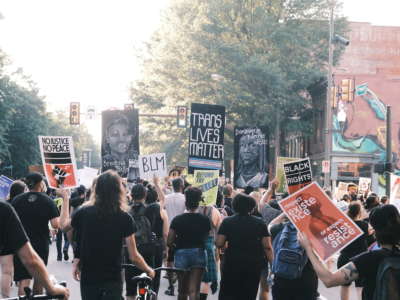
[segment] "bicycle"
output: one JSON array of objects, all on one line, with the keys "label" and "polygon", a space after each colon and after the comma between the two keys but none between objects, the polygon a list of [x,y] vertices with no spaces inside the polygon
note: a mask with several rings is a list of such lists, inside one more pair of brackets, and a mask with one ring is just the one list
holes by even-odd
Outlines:
[{"label": "bicycle", "polygon": [[[136,276],[131,279],[137,286],[137,291],[135,300],[156,300],[157,298],[157,293],[156,293],[151,289],[152,279],[145,273],[143,273],[137,276]],[[153,270],[156,272],[167,271],[179,273],[180,272],[185,272],[186,270],[185,269],[181,269],[168,267],[160,267]],[[125,268],[134,268],[137,270],[137,266],[130,264],[123,264],[122,267]]]},{"label": "bicycle", "polygon": [[[24,288],[25,295],[23,296],[19,296],[10,298],[6,298],[0,299],[1,300],[46,300],[63,299],[64,297],[64,295],[33,295],[32,292],[31,288],[27,287]],[[65,287],[66,287],[66,283],[64,282],[62,282],[59,284]]]}]

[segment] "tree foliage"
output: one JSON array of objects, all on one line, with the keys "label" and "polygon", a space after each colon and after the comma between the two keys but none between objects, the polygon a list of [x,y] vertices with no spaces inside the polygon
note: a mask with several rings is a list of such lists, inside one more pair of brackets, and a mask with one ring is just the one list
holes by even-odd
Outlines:
[{"label": "tree foliage", "polygon": [[7,63],[6,55],[0,49],[0,164],[0,173],[16,178],[26,175],[29,165],[37,165],[41,164],[40,151],[38,143],[38,135],[72,135],[75,143],[75,153],[78,159],[83,148],[88,148],[94,150],[94,162],[99,167],[99,153],[96,145],[93,139],[84,126],[76,127],[69,126],[68,120],[65,114],[59,113],[55,115],[46,112],[45,102],[38,94],[38,90],[33,82],[21,73],[16,76],[17,80],[12,79],[9,75],[5,74],[4,67]]},{"label": "tree foliage", "polygon": [[[312,102],[308,88],[321,81],[326,75],[326,66],[328,58],[328,30],[329,0],[174,0],[166,13],[159,28],[154,34],[141,55],[142,63],[142,78],[132,84],[131,95],[133,102],[146,112],[174,113],[176,105],[189,105],[194,102],[226,105],[227,112],[226,144],[232,143],[232,130],[234,126],[245,125],[267,125],[272,132],[276,124],[276,113],[280,112],[283,125],[301,130],[305,132],[310,131],[309,121],[298,121],[294,124],[288,117],[294,114],[308,116]],[[164,120],[148,119],[140,125],[146,129],[142,131],[142,152],[151,152],[166,151],[173,162],[185,162],[188,132],[181,129],[176,129],[175,120]],[[341,19],[336,24],[337,33],[343,34],[346,29],[345,20]],[[342,49],[338,48],[334,55],[337,62]],[[230,158],[230,151],[226,151]]]}]

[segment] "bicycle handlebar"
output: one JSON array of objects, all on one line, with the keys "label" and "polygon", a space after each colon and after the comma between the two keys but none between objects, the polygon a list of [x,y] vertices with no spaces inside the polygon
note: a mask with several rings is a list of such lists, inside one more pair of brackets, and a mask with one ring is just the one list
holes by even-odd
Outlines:
[{"label": "bicycle handlebar", "polygon": [[[160,267],[153,270],[156,272],[162,271],[179,272],[184,272],[187,270],[183,269],[168,267]],[[132,264],[122,264],[122,268],[128,269],[129,268],[133,268],[138,269],[138,267]]]},{"label": "bicycle handlebar", "polygon": [[[64,299],[64,295],[32,295],[32,291],[31,290],[29,287],[27,287],[23,290],[25,291],[25,295],[11,298],[7,298],[1,299],[0,300],[49,300],[60,299]],[[66,282],[60,282],[59,285],[66,287]]]}]

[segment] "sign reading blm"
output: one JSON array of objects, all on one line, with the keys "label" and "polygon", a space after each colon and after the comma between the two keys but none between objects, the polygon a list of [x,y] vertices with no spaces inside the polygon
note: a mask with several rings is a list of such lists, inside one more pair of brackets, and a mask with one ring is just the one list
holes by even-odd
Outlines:
[{"label": "sign reading blm", "polygon": [[166,156],[165,153],[158,153],[156,154],[144,155],[140,155],[139,158],[139,168],[140,178],[143,179],[151,179],[155,176],[160,177],[164,177],[168,175],[167,170]]},{"label": "sign reading blm", "polygon": [[251,127],[236,127],[234,133],[234,184],[236,188],[245,188],[246,186],[250,186],[254,188],[264,187],[268,187],[268,151],[269,149],[267,128]]},{"label": "sign reading blm", "polygon": [[192,103],[191,108],[190,124],[188,168],[189,174],[193,174],[195,169],[212,170],[222,170],[224,155],[224,138],[225,116],[225,106]]},{"label": "sign reading blm", "polygon": [[111,169],[117,171],[120,176],[124,178],[128,178],[128,181],[134,181],[139,175],[138,163],[139,149],[139,129],[138,110],[111,110],[102,112],[102,172]]}]

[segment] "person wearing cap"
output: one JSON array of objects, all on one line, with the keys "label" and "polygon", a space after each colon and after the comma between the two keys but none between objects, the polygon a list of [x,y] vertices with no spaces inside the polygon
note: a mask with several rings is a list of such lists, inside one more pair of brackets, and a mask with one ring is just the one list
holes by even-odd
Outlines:
[{"label": "person wearing cap", "polygon": [[382,249],[366,252],[350,259],[350,262],[345,265],[335,272],[330,272],[315,254],[308,238],[299,232],[299,241],[305,250],[320,280],[324,283],[326,287],[334,287],[348,284],[356,280],[363,280],[362,300],[373,300],[376,287],[376,278],[380,263],[387,257],[389,257],[399,252],[400,234],[400,214],[396,207],[392,205],[386,205],[375,208],[370,215],[370,223],[375,231],[375,235],[378,243]]},{"label": "person wearing cap", "polygon": [[[47,188],[42,175],[38,173],[31,173],[25,177],[25,181],[29,191],[18,196],[11,203],[20,219],[22,224],[26,231],[28,237],[33,248],[47,266],[49,251],[49,231],[48,222],[55,229],[59,229],[59,212],[55,203],[46,193]],[[19,258],[15,255],[14,260],[15,273],[14,274],[14,281],[18,282],[18,295],[24,295],[24,288],[29,287],[32,277]],[[43,291],[43,283],[35,279],[32,291],[36,294],[41,294]],[[61,197],[66,197],[66,191],[62,190],[57,190]]]}]

